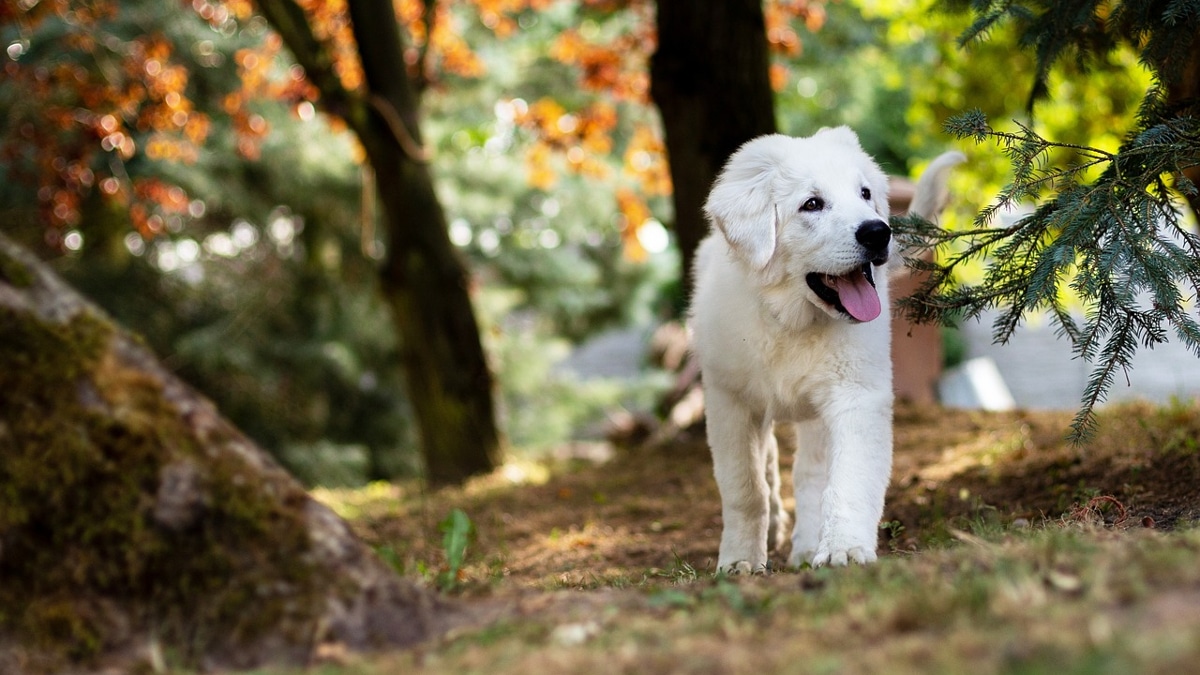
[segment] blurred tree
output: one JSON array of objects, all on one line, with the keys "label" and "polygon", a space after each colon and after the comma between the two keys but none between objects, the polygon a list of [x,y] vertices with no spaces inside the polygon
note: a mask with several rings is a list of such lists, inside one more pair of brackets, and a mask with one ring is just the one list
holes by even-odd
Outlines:
[{"label": "blurred tree", "polygon": [[[1094,422],[1092,414],[1119,372],[1127,371],[1139,345],[1150,347],[1168,340],[1170,332],[1200,356],[1200,325],[1186,306],[1200,296],[1200,237],[1187,228],[1179,203],[1197,204],[1197,185],[1191,180],[1200,166],[1200,101],[1196,96],[1200,69],[1200,2],[1168,1],[1082,2],[1076,3],[995,1],[949,2],[950,7],[973,10],[974,21],[961,38],[968,46],[981,42],[1007,22],[1013,23],[1018,44],[1034,52],[1030,109],[1056,95],[1053,73],[1066,65],[1083,71],[1132,49],[1154,78],[1130,127],[1116,150],[1048,140],[1030,125],[1020,124],[1012,131],[994,129],[979,110],[951,120],[947,128],[960,137],[998,143],[1012,163],[1013,177],[993,204],[980,213],[972,230],[954,231],[920,228],[933,242],[958,245],[955,253],[932,269],[932,279],[909,304],[919,319],[975,317],[987,308],[1002,307],[995,329],[995,340],[1006,341],[1029,311],[1047,310],[1082,359],[1096,362],[1074,424],[1076,436],[1088,434]],[[985,256],[989,262],[982,283],[963,286],[953,284],[956,267]],[[1038,203],[1035,211],[1011,224],[995,221],[996,215],[1022,201]],[[1064,299],[1065,287],[1083,302],[1087,313],[1081,322],[1072,316]]]},{"label": "blurred tree", "polygon": [[[387,2],[388,21],[375,25],[382,16],[359,15],[371,26],[355,35],[344,4],[314,3],[309,14],[293,2],[264,4],[265,15],[279,21],[288,40],[300,39],[297,58],[308,67],[278,86],[265,74],[279,41],[238,50],[235,58],[240,87],[226,93],[190,89],[189,71],[172,60],[172,43],[159,32],[138,35],[139,15],[160,11],[151,3],[135,3],[115,31],[97,34],[88,29],[120,14],[118,4],[100,3],[5,3],[0,23],[15,34],[7,50],[6,72],[26,86],[7,89],[25,98],[7,106],[19,114],[11,116],[4,150],[10,174],[40,185],[39,202],[51,244],[72,247],[65,234],[79,221],[80,199],[95,193],[126,207],[139,233],[148,239],[161,234],[191,205],[184,190],[155,177],[141,178],[127,169],[145,159],[195,161],[209,132],[210,118],[196,111],[189,94],[207,94],[221,100],[240,137],[238,152],[251,156],[268,129],[264,117],[250,110],[251,91],[274,86],[274,95],[303,101],[319,90],[321,102],[351,126],[380,179],[384,218],[391,223],[383,280],[401,336],[410,397],[420,428],[428,478],[435,482],[453,482],[495,466],[500,443],[492,403],[492,380],[482,353],[463,266],[452,250],[420,146],[415,97],[408,82],[395,9]],[[233,19],[254,22],[250,5],[243,0],[215,4],[200,0],[191,7],[215,28],[237,30]],[[70,58],[21,61],[34,28],[60,33]],[[108,155],[108,166],[96,172],[97,155]],[[289,22],[311,19],[318,28]],[[447,60],[455,54],[448,48],[438,53]],[[139,134],[146,141],[144,151],[137,146]],[[355,37],[364,56],[360,63]]]},{"label": "blurred tree", "polygon": [[[0,191],[5,231],[28,243],[123,325],[135,329],[181,375],[218,402],[223,412],[304,480],[340,481],[390,478],[419,470],[395,343],[395,331],[379,298],[375,259],[362,256],[359,232],[361,181],[352,140],[313,112],[301,71],[279,55],[281,44],[262,18],[201,2],[186,7],[143,0],[125,0],[117,10],[82,19],[65,3],[56,14],[44,3],[0,26],[0,42],[8,46],[0,90]],[[139,90],[137,79],[146,70],[179,72],[177,87],[158,97],[174,104],[171,115],[141,113],[158,98],[130,99],[121,92]],[[134,151],[127,155],[95,133],[95,120],[109,114]],[[135,65],[144,40],[154,40],[158,65]],[[203,119],[203,135],[193,142],[174,122]],[[130,63],[114,71],[110,61],[129,58]],[[74,75],[60,80],[50,76],[61,69]]]},{"label": "blurred tree", "polygon": [[[383,288],[399,332],[410,400],[419,428],[426,478],[434,484],[455,483],[492,469],[499,463],[500,438],[495,416],[492,377],[482,349],[465,267],[450,243],[445,215],[434,191],[418,121],[418,92],[409,76],[396,8],[390,0],[361,0],[349,3],[345,14],[331,2],[312,6],[309,11],[292,0],[260,0],[257,6],[276,29],[317,91],[322,108],[345,121],[358,138],[375,173],[387,235],[387,252],[382,271]],[[318,37],[318,31],[351,30],[362,79],[359,87],[348,86],[342,75],[353,66],[332,51],[345,44]]]},{"label": "blurred tree", "polygon": [[674,227],[681,256],[684,297],[690,297],[693,253],[709,230],[702,208],[713,181],[728,157],[743,143],[759,135],[776,132],[773,95],[769,74],[768,42],[762,3],[758,0],[715,0],[698,4],[688,0],[657,0],[658,45],[651,61],[651,92],[662,117],[672,181],[675,216]]},{"label": "blurred tree", "polygon": [[[357,127],[335,114],[366,111],[366,123],[396,129],[395,106],[370,91],[346,3],[299,3],[329,69],[354,102],[347,106],[315,87],[314,72],[281,55],[284,44],[247,0],[195,1],[184,7],[132,0],[124,2],[6,4],[0,14],[6,76],[0,86],[1,192],[9,224],[60,257],[57,264],[118,315],[134,322],[183,374],[221,399],[224,410],[296,469],[290,449],[364,445],[377,468],[392,438],[405,438],[404,405],[388,387],[370,388],[391,379],[386,363],[396,346],[379,337],[374,305],[354,299],[371,286],[348,224],[362,222],[367,254],[378,254],[370,211],[358,216],[356,169],[343,157],[366,154],[366,145],[330,141],[311,104],[330,106],[333,126]],[[485,283],[518,288],[520,299],[492,303],[513,316],[489,325],[489,341],[522,335],[535,315],[538,335],[560,334],[575,340],[616,321],[647,320],[671,259],[657,213],[665,212],[671,187],[661,135],[650,103],[648,62],[656,43],[654,4],[646,0],[478,0],[465,4],[405,0],[394,7],[411,40],[402,50],[409,77],[433,116],[429,147],[439,152],[436,181],[450,199],[455,245],[472,257]],[[770,1],[764,13],[768,45],[776,54],[796,53],[799,42],[789,20],[819,4]],[[527,159],[524,185],[509,154]],[[770,80],[779,87],[784,73],[777,63]]]}]

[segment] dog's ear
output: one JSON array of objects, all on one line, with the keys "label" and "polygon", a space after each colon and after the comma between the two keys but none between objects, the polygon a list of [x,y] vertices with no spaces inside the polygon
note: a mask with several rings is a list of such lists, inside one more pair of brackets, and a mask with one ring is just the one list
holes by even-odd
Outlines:
[{"label": "dog's ear", "polygon": [[861,144],[857,135],[850,127],[844,125],[836,127],[824,127],[818,130],[813,136],[813,138],[821,137],[827,140],[839,143],[855,150],[861,150]]},{"label": "dog's ear", "polygon": [[704,210],[711,222],[720,230],[731,247],[756,269],[762,269],[769,263],[774,253],[778,217],[775,203],[773,186],[780,164],[783,143],[788,137],[777,134],[759,137],[744,144],[732,155],[719,175],[707,199]]}]

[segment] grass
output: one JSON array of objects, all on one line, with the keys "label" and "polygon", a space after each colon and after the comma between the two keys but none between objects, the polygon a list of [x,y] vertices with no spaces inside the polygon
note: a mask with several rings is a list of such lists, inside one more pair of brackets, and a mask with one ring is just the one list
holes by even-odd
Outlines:
[{"label": "grass", "polygon": [[361,491],[322,491],[319,496],[347,515],[360,535],[390,555],[398,568],[433,582],[454,556],[439,548],[438,524],[455,508],[469,516],[476,535],[461,556],[460,581],[448,598],[489,616],[416,650],[362,655],[327,646],[319,663],[307,670],[265,669],[260,675],[427,673],[857,673],[1188,673],[1200,659],[1200,457],[1190,432],[1200,429],[1200,406],[1180,404],[1165,408],[1122,407],[1105,416],[1097,439],[1084,449],[1062,442],[1069,416],[909,410],[898,413],[896,473],[880,535],[882,557],[877,565],[779,571],[762,577],[727,578],[713,574],[720,513],[702,439],[681,440],[669,447],[626,452],[602,467],[575,465],[496,475],[459,489],[427,493],[406,486],[377,486]]},{"label": "grass", "polygon": [[[1087,673],[1188,672],[1200,651],[1200,528],[1166,534],[1145,530],[1115,532],[1070,523],[973,541],[915,555],[886,557],[875,566],[795,571],[742,580],[688,572],[672,575],[670,585],[634,584],[629,589],[549,594],[539,608],[409,653],[342,657],[309,672],[333,675],[408,672],[495,673],[556,672],[619,673],[664,672],[702,673],[804,672]],[[273,675],[302,671],[266,670]]]}]

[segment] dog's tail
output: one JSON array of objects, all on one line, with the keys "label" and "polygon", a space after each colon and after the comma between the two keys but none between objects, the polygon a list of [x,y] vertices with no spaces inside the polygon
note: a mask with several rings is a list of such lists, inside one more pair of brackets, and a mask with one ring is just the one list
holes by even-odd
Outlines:
[{"label": "dog's tail", "polygon": [[966,161],[965,155],[957,151],[949,151],[938,156],[928,166],[915,185],[914,194],[907,214],[919,216],[932,222],[945,207],[949,199],[949,191],[947,185],[950,171],[956,166]]}]

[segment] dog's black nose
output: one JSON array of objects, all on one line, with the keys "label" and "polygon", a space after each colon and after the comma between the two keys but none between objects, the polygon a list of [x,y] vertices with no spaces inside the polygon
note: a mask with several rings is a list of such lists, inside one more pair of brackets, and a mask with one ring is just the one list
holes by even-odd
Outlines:
[{"label": "dog's black nose", "polygon": [[877,257],[881,255],[885,261],[887,249],[891,236],[891,231],[889,226],[881,220],[869,220],[860,224],[855,235],[857,241],[866,249]]}]

